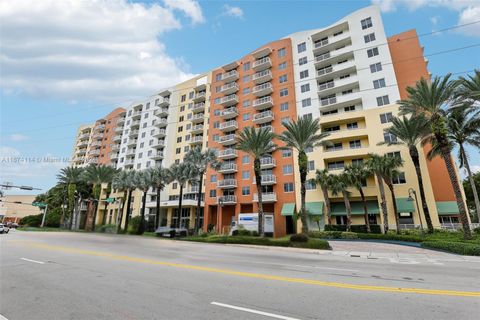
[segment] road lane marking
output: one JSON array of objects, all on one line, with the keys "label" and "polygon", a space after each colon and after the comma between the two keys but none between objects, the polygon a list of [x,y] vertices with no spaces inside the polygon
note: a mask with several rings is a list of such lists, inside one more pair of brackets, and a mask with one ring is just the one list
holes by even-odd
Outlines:
[{"label": "road lane marking", "polygon": [[211,302],[212,305],[228,308],[241,311],[257,314],[273,318],[285,320],[298,320],[300,319],[279,315],[275,314],[257,310],[226,304],[215,302]]},{"label": "road lane marking", "polygon": [[25,258],[19,258],[22,260],[35,263],[40,264],[45,264],[45,262],[38,261]]},{"label": "road lane marking", "polygon": [[238,271],[227,269],[222,269],[210,267],[206,267],[154,260],[114,254],[89,250],[60,246],[34,242],[28,242],[28,245],[38,248],[57,251],[108,258],[116,260],[127,261],[155,265],[167,266],[169,267],[223,274],[242,277],[285,282],[306,284],[320,286],[366,291],[371,291],[397,293],[410,293],[430,295],[473,297],[480,298],[480,292],[466,291],[446,290],[415,288],[392,287],[369,285],[362,285],[324,281],[301,278],[296,278]]},{"label": "road lane marking", "polygon": [[0,320],[9,320],[7,318],[0,314]]}]

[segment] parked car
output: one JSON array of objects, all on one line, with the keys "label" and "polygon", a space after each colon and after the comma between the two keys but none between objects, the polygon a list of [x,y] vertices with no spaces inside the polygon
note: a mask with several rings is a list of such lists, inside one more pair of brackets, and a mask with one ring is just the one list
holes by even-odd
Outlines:
[{"label": "parked car", "polygon": [[176,236],[180,236],[180,237],[189,235],[188,234],[188,230],[184,228],[175,228],[164,226],[165,227],[160,227],[155,230],[155,233],[160,236],[164,237],[169,236],[167,237],[173,238]]},{"label": "parked car", "polygon": [[7,233],[9,232],[9,227],[5,226],[7,225],[1,224],[0,225],[0,234]]}]

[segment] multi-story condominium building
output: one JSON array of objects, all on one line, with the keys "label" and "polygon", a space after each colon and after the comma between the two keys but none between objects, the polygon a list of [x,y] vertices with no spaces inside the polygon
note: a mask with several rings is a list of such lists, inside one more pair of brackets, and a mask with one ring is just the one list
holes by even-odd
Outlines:
[{"label": "multi-story condominium building", "polygon": [[89,146],[91,142],[91,136],[93,125],[83,125],[78,128],[74,143],[72,156],[71,157],[71,166],[84,166],[88,163],[86,155],[90,150]]},{"label": "multi-story condominium building", "polygon": [[[405,88],[423,77],[428,78],[427,64],[415,30],[386,37],[379,9],[372,6],[357,11],[329,26],[320,29],[298,32],[279,40],[271,42],[235,61],[160,92],[145,101],[132,104],[126,111],[126,117],[113,129],[112,148],[118,148],[116,168],[141,170],[153,166],[167,167],[181,161],[191,147],[214,148],[223,164],[218,171],[208,170],[205,179],[205,194],[202,203],[201,220],[204,228],[213,227],[219,232],[225,232],[240,213],[255,213],[258,209],[258,199],[253,170],[253,159],[247,154],[235,149],[237,134],[246,127],[268,128],[278,135],[284,130],[283,123],[301,117],[319,118],[322,131],[329,132],[329,146],[308,150],[309,179],[315,178],[315,171],[325,169],[334,174],[342,172],[346,166],[364,163],[372,153],[401,157],[404,161],[401,173],[395,180],[396,201],[400,223],[406,226],[425,225],[423,211],[411,199],[414,190],[419,195],[417,177],[406,147],[400,145],[388,146],[384,143],[397,139],[384,131],[399,112],[397,101],[407,97]],[[273,214],[275,237],[295,232],[296,222],[294,216],[301,206],[297,156],[293,150],[278,150],[262,160],[262,188],[265,212]],[[440,157],[428,162],[425,155],[428,150],[427,145],[421,153],[421,162],[427,200],[434,226],[458,221],[458,209],[445,166]],[[326,221],[325,201],[319,187],[309,181],[307,188],[307,208],[310,215],[309,224],[310,228],[322,228]],[[174,181],[161,194],[161,224],[176,224],[178,215],[179,185]],[[367,198],[370,223],[383,224],[378,184],[372,177],[365,181],[363,190]],[[73,164],[82,164],[81,156],[90,155],[97,128],[103,124],[98,122],[93,126],[79,128]],[[189,185],[184,188],[183,207],[180,217],[180,226],[193,227],[197,201],[196,187]],[[332,224],[346,224],[346,210],[341,196],[330,193]],[[364,224],[363,209],[358,191],[350,189],[350,196],[353,212],[353,224]],[[119,203],[107,206],[108,216],[100,214],[97,221],[116,221]],[[155,217],[156,193],[152,188],[147,201],[147,216]],[[395,221],[391,196],[387,188],[386,192],[390,224]],[[133,215],[140,214],[140,193],[133,200]]]}]

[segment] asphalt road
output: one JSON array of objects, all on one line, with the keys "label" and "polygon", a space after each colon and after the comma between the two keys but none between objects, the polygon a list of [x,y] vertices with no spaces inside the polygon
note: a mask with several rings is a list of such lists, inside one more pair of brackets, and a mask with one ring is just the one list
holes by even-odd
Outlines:
[{"label": "asphalt road", "polygon": [[395,253],[392,245],[355,244],[350,251],[347,243],[334,243],[335,251],[323,251],[280,248],[263,248],[193,243],[146,237],[50,232],[16,232],[0,236],[0,315],[9,320],[48,319],[306,319],[463,319],[480,319],[480,259],[473,257],[469,258],[406,247]]}]

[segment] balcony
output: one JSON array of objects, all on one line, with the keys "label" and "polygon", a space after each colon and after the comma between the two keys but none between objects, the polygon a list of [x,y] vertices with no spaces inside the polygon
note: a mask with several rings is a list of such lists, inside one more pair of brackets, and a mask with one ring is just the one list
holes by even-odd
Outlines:
[{"label": "balcony", "polygon": [[89,153],[89,155],[100,155],[100,150],[90,150]]},{"label": "balcony", "polygon": [[235,179],[227,179],[223,180],[219,180],[217,183],[217,187],[223,189],[227,189],[236,188],[237,186],[237,180]]},{"label": "balcony", "polygon": [[224,122],[220,124],[219,128],[222,132],[234,130],[238,129],[238,126],[237,121],[233,120],[229,120],[231,121]]},{"label": "balcony", "polygon": [[142,118],[141,117],[142,112],[140,111],[136,111],[134,112],[133,112],[131,116],[133,120],[138,119]]},{"label": "balcony", "polygon": [[169,109],[165,107],[162,107],[154,111],[154,115],[159,117],[163,117],[168,116],[169,110]]},{"label": "balcony", "polygon": [[121,133],[123,130],[123,125],[118,125],[120,126],[116,126],[114,130],[116,134],[117,133]]},{"label": "balcony", "polygon": [[84,141],[80,141],[77,143],[77,147],[86,147],[88,144],[88,140],[82,140]]},{"label": "balcony", "polygon": [[265,157],[260,159],[260,163],[261,169],[270,169],[276,167],[276,160],[271,157]]},{"label": "balcony", "polygon": [[83,149],[79,149],[74,153],[77,155],[85,155],[87,150],[86,148],[81,148]]},{"label": "balcony", "polygon": [[221,136],[219,140],[219,143],[225,146],[230,145],[232,145],[236,143],[236,135],[234,134],[228,134],[230,135]]},{"label": "balcony", "polygon": [[235,93],[239,90],[239,87],[237,83],[235,82],[231,82],[221,86],[219,93],[226,94],[224,95],[229,95]]},{"label": "balcony", "polygon": [[120,144],[118,143],[116,143],[112,145],[111,148],[112,151],[118,151],[120,148]]},{"label": "balcony", "polygon": [[106,125],[103,124],[95,126],[94,131],[96,131],[99,132],[97,131],[103,132],[105,130],[105,126]]},{"label": "balcony", "polygon": [[338,92],[344,91],[346,90],[355,89],[359,87],[358,78],[355,74],[351,76],[343,79],[336,79],[335,81],[331,81],[323,83],[318,86],[318,93],[320,97]]},{"label": "balcony", "polygon": [[272,63],[270,58],[268,57],[264,57],[260,59],[253,62],[252,67],[253,70],[257,72],[262,71],[264,70],[272,67]]},{"label": "balcony", "polygon": [[335,160],[351,158],[361,158],[367,156],[371,150],[370,148],[366,147],[352,148],[347,147],[343,148],[339,148],[335,150],[323,152],[323,158],[326,160]]},{"label": "balcony", "polygon": [[126,156],[135,156],[136,150],[137,149],[133,149],[134,148],[130,149],[127,149],[126,152]]},{"label": "balcony", "polygon": [[334,97],[326,98],[321,98],[320,103],[321,107],[324,107],[328,106],[335,105],[339,108],[340,108],[353,105],[361,104],[362,102],[361,96],[361,92],[356,91],[358,92],[353,92],[349,94],[341,95],[343,94],[338,94]]},{"label": "balcony", "polygon": [[159,139],[151,146],[156,149],[163,148],[165,147],[165,141],[163,139]]},{"label": "balcony", "polygon": [[[368,132],[365,126],[364,126],[354,129],[346,129],[329,132],[330,134],[326,139],[330,141],[341,141],[350,139],[355,138],[367,138],[368,136]],[[323,129],[322,132],[326,132]]]},{"label": "balcony", "polygon": [[162,107],[168,106],[169,104],[169,97],[160,97],[156,105]]},{"label": "balcony", "polygon": [[90,134],[88,133],[84,133],[86,134],[82,134],[77,138],[80,140],[88,140],[90,138]]},{"label": "balcony", "polygon": [[223,173],[233,173],[237,172],[237,165],[234,163],[223,163],[218,171],[218,172]]},{"label": "balcony", "polygon": [[273,92],[273,87],[271,83],[270,82],[266,82],[266,83],[261,84],[254,87],[253,88],[252,92],[255,96],[259,97],[267,95]]},{"label": "balcony", "polygon": [[265,71],[258,72],[253,75],[252,79],[255,84],[260,84],[269,81],[273,78],[272,73],[270,70],[263,70]]},{"label": "balcony", "polygon": [[[261,185],[272,185],[276,184],[276,176],[272,174],[262,174],[261,177]],[[252,183],[256,183],[254,178],[254,182]]]},{"label": "balcony", "polygon": [[252,105],[254,109],[258,111],[273,107],[273,101],[272,97],[268,96],[267,96],[265,97],[264,97],[254,100]]},{"label": "balcony", "polygon": [[127,167],[133,167],[135,161],[133,160],[135,159],[128,159],[124,162],[124,166]]},{"label": "balcony", "polygon": [[205,118],[204,120],[205,114],[203,113],[199,113],[192,116],[194,117],[191,118],[191,122],[194,123],[200,123],[204,122]]},{"label": "balcony", "polygon": [[191,141],[190,139],[190,144],[193,145],[202,145],[203,143],[203,136],[201,135],[197,136],[192,136]]},{"label": "balcony", "polygon": [[206,99],[206,91],[201,91],[203,92],[197,92],[194,97],[193,100],[193,101],[197,103],[203,101],[207,100]]},{"label": "balcony", "polygon": [[155,121],[155,126],[161,128],[163,128],[167,126],[168,122],[169,121],[165,118],[159,118],[161,119],[157,119],[156,123]]},{"label": "balcony", "polygon": [[79,162],[83,162],[85,159],[85,157],[78,157],[73,160],[73,161],[77,163]]},{"label": "balcony", "polygon": [[127,143],[127,147],[128,146],[136,145],[138,140],[136,139],[129,139]]},{"label": "balcony", "polygon": [[100,141],[95,141],[91,143],[91,147],[95,147],[95,148],[99,147],[98,148],[102,146],[102,142]]},{"label": "balcony", "polygon": [[274,120],[274,114],[273,112],[269,110],[270,111],[266,111],[256,114],[254,114],[253,119],[253,123],[257,124],[261,124],[270,122]]},{"label": "balcony", "polygon": [[318,70],[317,70],[316,74],[317,78],[321,78],[319,80],[324,77],[334,79],[332,78],[338,77],[341,75],[353,73],[356,71],[356,65],[354,59],[352,59],[345,62],[329,65]]},{"label": "balcony", "polygon": [[154,153],[153,154],[151,157],[151,159],[156,160],[160,160],[164,158],[164,154],[163,151],[158,151]]},{"label": "balcony", "polygon": [[103,133],[97,133],[93,135],[92,134],[92,139],[97,140],[101,140],[103,137]]},{"label": "balcony", "polygon": [[109,154],[110,156],[110,158],[111,160],[118,159],[119,156],[118,152],[113,152]]},{"label": "balcony", "polygon": [[198,125],[192,126],[190,130],[190,133],[193,134],[203,133],[204,127],[203,123]]},{"label": "balcony", "polygon": [[193,112],[191,113],[197,113],[206,111],[205,110],[205,102],[200,102],[202,103],[197,103],[193,105],[193,107],[191,111]]},{"label": "balcony", "polygon": [[227,109],[221,111],[220,117],[224,119],[230,119],[234,118],[238,116],[238,109],[235,107],[231,107]]},{"label": "balcony", "polygon": [[[262,202],[265,203],[269,203],[276,202],[277,200],[277,196],[275,192],[264,192],[266,193],[262,193]],[[253,202],[258,202],[258,193],[254,193],[253,196]]]},{"label": "balcony", "polygon": [[227,149],[219,151],[218,156],[219,159],[233,159],[238,157],[238,153],[237,150],[229,148],[230,149]]},{"label": "balcony", "polygon": [[120,141],[122,139],[122,135],[116,135],[113,137],[113,141]]},{"label": "balcony", "polygon": [[139,130],[131,130],[129,134],[129,137],[136,136],[138,136],[139,132]]},{"label": "balcony", "polygon": [[326,66],[330,64],[331,65],[337,62],[342,61],[353,58],[354,57],[353,53],[353,49],[352,45],[346,45],[348,46],[319,55],[315,56],[315,65],[318,69],[319,68]]},{"label": "balcony", "polygon": [[237,200],[236,196],[232,195],[229,195],[225,196],[221,196],[217,198],[217,204],[226,205],[232,205],[236,204]]},{"label": "balcony", "polygon": [[236,94],[232,94],[221,98],[219,104],[226,107],[227,106],[229,106],[237,104],[239,100],[238,101],[238,97]]},{"label": "balcony", "polygon": [[239,75],[237,71],[236,70],[232,70],[230,71],[225,73],[224,72],[220,78],[221,81],[228,82],[234,81],[238,79],[239,77]]},{"label": "balcony", "polygon": [[267,129],[267,131],[273,133],[274,131],[274,130],[273,126],[269,125],[265,125],[267,126],[263,126],[256,128],[257,133],[258,131]]},{"label": "balcony", "polygon": [[140,120],[134,120],[136,121],[132,121],[131,126],[130,124],[131,128],[139,128],[140,126],[140,122],[141,124]]},{"label": "balcony", "polygon": [[120,117],[118,118],[116,123],[118,127],[119,126],[123,126],[123,123],[124,125],[126,119],[125,116]]},{"label": "balcony", "polygon": [[166,130],[164,129],[158,129],[154,132],[153,137],[158,138],[162,138],[166,136]]},{"label": "balcony", "polygon": [[313,48],[314,53],[320,52],[328,50],[333,50],[336,48],[345,46],[351,44],[350,32],[347,30],[342,30],[344,31],[340,34],[336,36],[330,35],[328,38],[324,39],[314,42],[313,47],[314,45],[314,50]]}]

